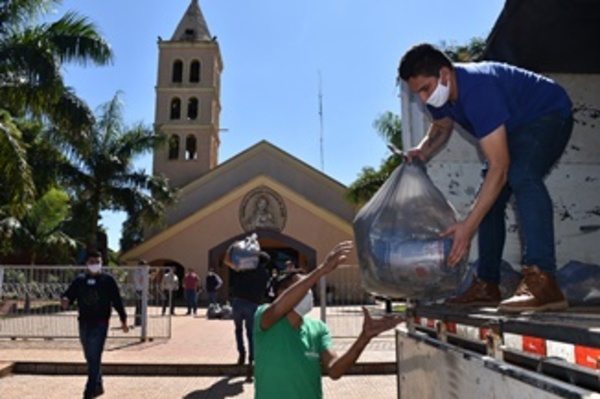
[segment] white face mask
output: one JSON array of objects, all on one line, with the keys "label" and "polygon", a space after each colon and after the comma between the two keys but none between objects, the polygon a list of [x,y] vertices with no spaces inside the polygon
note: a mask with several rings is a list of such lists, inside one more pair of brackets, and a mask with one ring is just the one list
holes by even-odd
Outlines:
[{"label": "white face mask", "polygon": [[301,316],[303,316],[307,314],[312,310],[313,306],[313,295],[311,290],[309,290],[298,304],[294,307],[294,311]]},{"label": "white face mask", "polygon": [[93,274],[95,274],[100,273],[100,272],[102,268],[102,264],[98,263],[94,263],[96,264],[88,264],[87,266],[89,271]]},{"label": "white face mask", "polygon": [[448,101],[450,92],[450,80],[448,80],[447,86],[442,85],[441,80],[441,71],[439,76],[438,83],[435,89],[429,97],[426,102],[427,104],[432,106],[436,108],[440,108]]}]

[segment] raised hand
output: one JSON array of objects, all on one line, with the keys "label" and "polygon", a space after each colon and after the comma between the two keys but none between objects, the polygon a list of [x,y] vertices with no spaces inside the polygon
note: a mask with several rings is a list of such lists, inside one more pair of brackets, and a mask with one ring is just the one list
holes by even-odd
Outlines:
[{"label": "raised hand", "polygon": [[365,338],[370,339],[389,329],[393,328],[405,319],[400,315],[396,315],[388,314],[380,318],[372,318],[366,307],[362,308],[364,314],[363,325],[362,333]]},{"label": "raised hand", "polygon": [[353,250],[354,246],[352,241],[343,241],[338,244],[328,253],[320,267],[324,272],[326,274],[336,269],[338,265],[347,259],[347,255]]}]

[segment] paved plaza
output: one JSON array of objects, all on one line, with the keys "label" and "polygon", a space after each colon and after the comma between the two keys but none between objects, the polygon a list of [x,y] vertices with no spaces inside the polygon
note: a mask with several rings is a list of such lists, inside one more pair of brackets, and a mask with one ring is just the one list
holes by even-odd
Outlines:
[{"label": "paved plaza", "polygon": [[[253,384],[245,381],[243,375],[244,370],[235,364],[237,357],[232,320],[206,320],[203,308],[197,317],[183,316],[183,310],[179,309],[180,314],[172,318],[172,338],[142,342],[134,337],[140,333],[133,328],[130,339],[109,339],[103,358],[105,374],[105,398],[253,398]],[[86,377],[82,373],[86,364],[77,339],[47,340],[34,339],[23,340],[0,339],[0,370],[10,371],[10,363],[23,365],[21,370],[16,370],[0,379],[0,399],[50,398],[77,398],[81,396]],[[395,353],[393,333],[389,332],[381,337],[374,339],[360,357],[352,375],[348,375],[337,381],[323,377],[325,398],[395,398],[397,394],[395,367]],[[340,354],[353,342],[352,338],[334,337],[334,349]]]}]

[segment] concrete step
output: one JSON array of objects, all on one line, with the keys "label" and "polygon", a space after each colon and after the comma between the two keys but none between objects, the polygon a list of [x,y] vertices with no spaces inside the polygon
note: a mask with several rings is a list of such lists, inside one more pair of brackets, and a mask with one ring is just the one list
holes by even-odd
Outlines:
[{"label": "concrete step", "polygon": [[[102,374],[109,375],[164,376],[168,375],[179,376],[245,376],[247,372],[247,366],[242,366],[235,364],[159,364],[137,363],[103,363],[102,368]],[[87,375],[87,365],[83,362],[55,362],[33,361],[18,361],[13,363],[9,372],[16,374],[45,375]],[[351,367],[347,375],[383,375],[396,374],[397,370],[396,362],[359,362]]]},{"label": "concrete step", "polygon": [[12,362],[0,362],[0,378],[4,377],[12,373],[13,373],[14,367],[14,363]]}]

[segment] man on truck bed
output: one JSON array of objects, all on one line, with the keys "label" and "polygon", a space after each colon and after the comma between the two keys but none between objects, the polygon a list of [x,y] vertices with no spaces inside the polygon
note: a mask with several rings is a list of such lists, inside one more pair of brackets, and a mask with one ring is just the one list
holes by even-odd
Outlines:
[{"label": "man on truck bed", "polygon": [[459,305],[497,305],[501,300],[498,286],[500,279],[500,267],[505,239],[505,210],[509,198],[514,195],[522,240],[523,254],[523,278],[513,296],[500,303],[499,309],[508,312],[565,309],[567,302],[554,278],[556,269],[552,202],[544,182],[544,178],[563,152],[570,137],[573,124],[571,102],[565,90],[552,80],[532,72],[502,63],[488,62],[453,64],[445,54],[430,44],[421,44],[413,47],[402,57],[399,67],[399,76],[427,106],[433,120],[425,136],[418,146],[407,152],[409,160],[416,158],[426,162],[447,142],[456,122],[477,139],[486,160],[482,172],[484,179],[470,212],[465,219],[448,228],[442,235],[453,237],[453,246],[448,258],[449,265],[455,264],[466,255],[474,234],[478,229],[479,261],[477,277],[465,293],[447,302]]}]

